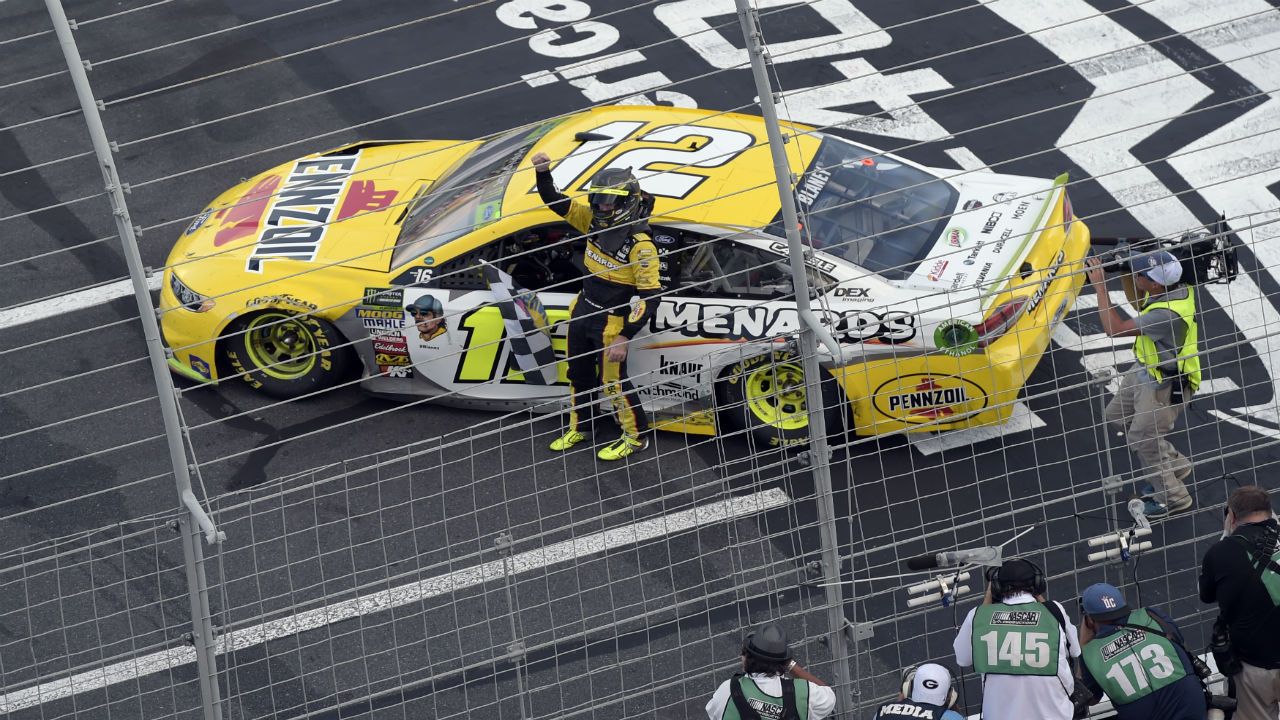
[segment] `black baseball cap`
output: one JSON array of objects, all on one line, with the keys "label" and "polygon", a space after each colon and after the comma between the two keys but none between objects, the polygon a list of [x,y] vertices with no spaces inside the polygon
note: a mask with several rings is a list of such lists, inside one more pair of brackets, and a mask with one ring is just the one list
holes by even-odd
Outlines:
[{"label": "black baseball cap", "polygon": [[1004,561],[997,572],[997,576],[1001,583],[1007,585],[1033,582],[1037,573],[1035,566],[1028,561],[1023,559],[1016,558]]}]

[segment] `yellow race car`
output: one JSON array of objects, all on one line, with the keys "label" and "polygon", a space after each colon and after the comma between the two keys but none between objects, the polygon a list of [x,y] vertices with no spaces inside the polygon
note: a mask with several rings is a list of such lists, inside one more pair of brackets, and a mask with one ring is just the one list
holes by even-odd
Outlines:
[{"label": "yellow race car", "polygon": [[[552,346],[562,357],[568,307],[583,275],[581,238],[537,198],[530,158],[539,150],[559,159],[552,169],[557,186],[573,196],[603,167],[630,167],[657,202],[649,224],[661,255],[665,293],[647,331],[633,340],[630,370],[658,427],[710,435],[726,422],[779,446],[806,441],[808,424],[801,364],[787,341],[799,327],[769,149],[761,118],[693,109],[621,106],[591,110],[483,141],[364,142],[304,157],[253,177],[216,198],[184,231],[169,257],[161,293],[162,325],[175,372],[204,383],[235,377],[275,397],[295,397],[321,390],[359,371],[368,392],[498,409],[558,410],[568,401],[563,365],[551,383],[530,382],[522,373],[482,265],[496,265],[538,296],[552,323]],[[805,243],[815,250],[808,264],[816,311],[841,343],[842,356],[823,358],[832,413],[862,434],[949,429],[1002,421],[1080,290],[1090,231],[1073,217],[1064,182],[992,173],[937,171],[797,124],[788,148]]]}]

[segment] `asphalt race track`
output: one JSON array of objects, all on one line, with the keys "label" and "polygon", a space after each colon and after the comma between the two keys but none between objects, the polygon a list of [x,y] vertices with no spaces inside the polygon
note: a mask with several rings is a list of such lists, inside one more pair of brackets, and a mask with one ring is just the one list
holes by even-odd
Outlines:
[{"label": "asphalt race track", "polygon": [[[779,614],[793,615],[808,637],[822,633],[821,594],[802,569],[818,557],[812,480],[804,468],[773,452],[754,456],[741,438],[712,441],[661,434],[656,449],[620,468],[599,468],[588,452],[555,459],[544,448],[559,424],[420,404],[407,407],[345,388],[302,402],[274,404],[236,382],[198,388],[178,380],[204,491],[234,541],[220,559],[232,623],[253,624],[298,604],[347,600],[361,587],[425,579],[493,558],[495,535],[553,543],[722,500],[772,491],[772,503],[733,522],[574,559],[569,567],[535,563],[513,584],[529,661],[534,717],[576,713],[694,717],[736,653],[736,628]],[[1193,597],[1202,538],[1220,529],[1220,504],[1234,481],[1270,483],[1280,430],[1271,334],[1280,328],[1280,247],[1275,243],[1280,163],[1275,87],[1280,14],[1265,0],[1229,0],[1207,8],[1181,1],[1063,0],[1047,11],[1034,2],[775,2],[760,3],[787,114],[932,166],[962,170],[984,165],[1040,178],[1070,172],[1072,205],[1098,238],[1179,233],[1226,214],[1241,232],[1241,279],[1200,291],[1207,384],[1184,417],[1174,442],[1194,460],[1198,511],[1156,526],[1158,548],[1137,567],[1144,604],[1172,603],[1197,648],[1208,612]],[[531,30],[553,27],[508,3],[190,1],[82,25],[77,35],[118,159],[146,265],[158,269],[185,223],[228,185],[295,156],[362,138],[471,138],[590,105],[621,100],[750,111],[755,92],[747,69],[716,70],[745,58],[732,1],[584,2],[596,24],[529,41]],[[49,28],[42,2],[10,0],[0,13],[0,437],[0,543],[12,549],[174,510],[169,461],[133,298],[80,301],[79,289],[124,278],[125,273],[115,231],[60,51]],[[1079,540],[1105,531],[1108,505],[1099,483],[1108,472],[1095,369],[1129,362],[1128,348],[1104,339],[1087,290],[1025,389],[1026,426],[945,447],[888,438],[839,450],[832,466],[846,579],[857,579],[845,615],[876,627],[857,652],[862,701],[888,694],[899,665],[949,656],[956,609],[907,613],[899,560],[915,554],[1000,542],[1033,525],[1008,551],[1048,553],[1049,575],[1071,575],[1086,565]],[[297,717],[344,699],[412,684],[415,678],[487,660],[511,642],[507,588],[500,582],[411,602],[416,620],[369,614],[359,628],[321,625],[231,653],[240,715]],[[179,636],[188,617],[179,543],[157,531],[84,565],[118,565],[129,598],[164,611],[150,627],[128,627],[94,603],[82,570],[64,570],[64,587],[34,582],[0,601],[0,686],[29,684],[32,651],[72,653],[78,662],[43,665],[41,675],[93,660],[90,642],[60,632],[17,643],[33,629],[88,622],[118,653]],[[409,687],[344,715],[445,717],[482,709],[492,717],[519,717],[513,673],[475,671],[427,688]],[[182,715],[192,707],[194,666],[139,680],[144,706],[115,698],[112,717]],[[68,17],[92,19],[144,3],[68,2]],[[29,705],[12,717],[58,717],[72,708],[68,697]],[[1071,577],[1049,587],[1064,604],[1078,593]],[[803,655],[822,673],[826,649],[810,642]],[[587,71],[563,65],[633,50]],[[34,321],[33,311],[71,293],[72,301]],[[1117,447],[1110,461],[1127,473],[1130,456]],[[153,580],[125,571],[136,555]],[[1080,576],[1081,585],[1102,578],[1100,566]],[[624,668],[590,674],[606,658]],[[603,703],[648,688],[639,699]]]}]

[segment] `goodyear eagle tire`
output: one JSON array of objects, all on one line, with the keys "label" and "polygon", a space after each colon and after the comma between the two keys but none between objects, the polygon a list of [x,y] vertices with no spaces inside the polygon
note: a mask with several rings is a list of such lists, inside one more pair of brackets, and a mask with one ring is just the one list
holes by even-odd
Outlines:
[{"label": "goodyear eagle tire", "polygon": [[[801,358],[790,351],[774,351],[760,355],[742,359],[724,370],[716,386],[716,397],[721,419],[730,431],[745,431],[752,442],[759,447],[774,448],[806,445],[810,438],[807,395]],[[824,371],[821,386],[828,434],[843,432],[848,415],[843,397],[834,378]]]},{"label": "goodyear eagle tire", "polygon": [[276,398],[289,399],[330,387],[346,376],[354,361],[351,347],[342,347],[343,340],[335,328],[323,319],[282,310],[272,309],[244,317],[233,324],[224,340],[226,358],[234,373],[255,389]]}]

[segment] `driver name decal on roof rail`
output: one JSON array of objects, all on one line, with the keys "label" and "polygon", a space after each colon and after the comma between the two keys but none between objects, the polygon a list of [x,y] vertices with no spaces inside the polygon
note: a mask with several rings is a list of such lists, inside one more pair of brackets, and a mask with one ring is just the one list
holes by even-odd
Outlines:
[{"label": "driver name decal on roof rail", "polygon": [[[337,154],[297,161],[268,209],[257,244],[246,263],[247,272],[261,273],[264,260],[284,258],[312,262],[330,223],[330,219],[358,162],[360,150],[347,154]],[[374,201],[373,190],[370,186],[368,203]],[[382,196],[376,200],[390,200]]]},{"label": "driver name decal on roof rail", "polygon": [[808,210],[830,179],[831,174],[826,168],[817,168],[806,175],[796,193],[797,200]]}]

